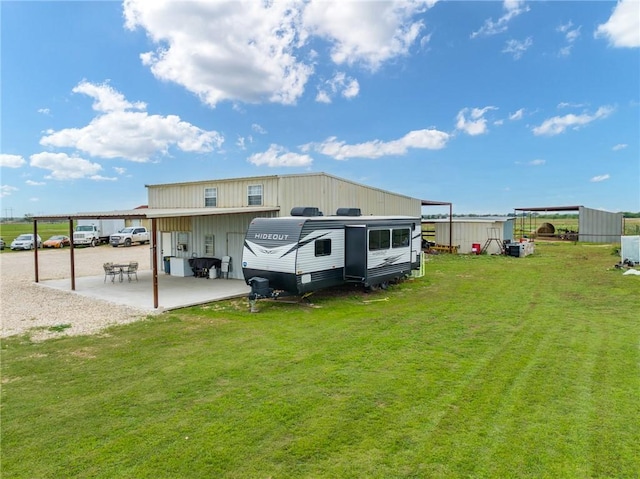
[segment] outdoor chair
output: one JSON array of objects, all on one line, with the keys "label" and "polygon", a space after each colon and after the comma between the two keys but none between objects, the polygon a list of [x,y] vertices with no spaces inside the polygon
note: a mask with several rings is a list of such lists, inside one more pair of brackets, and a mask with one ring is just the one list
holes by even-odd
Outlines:
[{"label": "outdoor chair", "polygon": [[225,276],[227,280],[229,277],[231,258],[230,256],[223,256],[221,262],[221,277]]},{"label": "outdoor chair", "polygon": [[114,269],[113,263],[104,263],[103,266],[105,274],[104,282],[106,283],[107,276],[111,276],[111,281],[113,282],[115,281],[115,277],[121,273],[115,267]]},{"label": "outdoor chair", "polygon": [[137,272],[138,266],[138,262],[130,262],[127,268],[124,272],[127,276],[128,277],[128,281],[131,282],[133,276],[135,277],[136,281],[138,281]]}]

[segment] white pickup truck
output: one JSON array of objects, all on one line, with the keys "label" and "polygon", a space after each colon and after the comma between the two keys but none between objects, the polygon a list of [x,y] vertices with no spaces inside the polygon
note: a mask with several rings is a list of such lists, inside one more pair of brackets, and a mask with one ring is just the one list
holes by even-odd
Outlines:
[{"label": "white pickup truck", "polygon": [[134,226],[136,227],[127,227],[118,232],[111,235],[109,243],[114,247],[117,247],[121,245],[128,247],[135,243],[145,244],[149,242],[150,238],[149,233],[145,227]]}]

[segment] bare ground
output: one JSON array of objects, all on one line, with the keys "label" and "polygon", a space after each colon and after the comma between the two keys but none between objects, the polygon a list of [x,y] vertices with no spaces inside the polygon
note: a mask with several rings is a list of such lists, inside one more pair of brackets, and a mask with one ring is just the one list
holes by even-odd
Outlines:
[{"label": "bare ground", "polygon": [[[98,300],[84,297],[70,291],[61,291],[48,288],[35,283],[34,253],[29,251],[10,252],[6,251],[0,254],[0,296],[1,338],[26,334],[36,341],[64,335],[76,335],[95,334],[112,325],[132,322],[146,318],[151,312],[129,307],[115,305]],[[75,277],[102,275],[103,271],[102,264],[108,261],[117,262],[138,261],[140,271],[150,270],[150,250],[148,245],[115,248],[106,245],[93,248],[75,248]],[[39,280],[71,278],[70,253],[69,248],[58,250],[38,250]]]}]

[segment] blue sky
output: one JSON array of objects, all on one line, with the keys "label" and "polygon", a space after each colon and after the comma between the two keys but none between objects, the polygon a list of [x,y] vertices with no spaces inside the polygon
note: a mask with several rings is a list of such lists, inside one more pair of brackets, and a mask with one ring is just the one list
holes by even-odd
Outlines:
[{"label": "blue sky", "polygon": [[455,213],[511,213],[515,207],[581,205],[613,211],[640,211],[640,1],[613,2],[367,1],[180,2],[139,0],[92,2],[0,1],[1,59],[0,217],[128,209],[147,203],[145,185],[249,176],[322,172],[423,199],[453,202]]}]

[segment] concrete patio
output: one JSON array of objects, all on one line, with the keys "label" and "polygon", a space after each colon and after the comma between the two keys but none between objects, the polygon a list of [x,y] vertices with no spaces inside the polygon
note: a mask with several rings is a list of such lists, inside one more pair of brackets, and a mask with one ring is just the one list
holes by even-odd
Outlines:
[{"label": "concrete patio", "polygon": [[[138,282],[134,278],[130,283],[126,277],[120,283],[117,277],[113,283],[109,277],[105,282],[104,275],[97,276],[75,277],[75,294],[150,311],[159,311],[177,309],[185,307],[239,297],[245,297],[249,294],[250,289],[243,280],[218,278],[212,279],[173,276],[162,273],[158,273],[158,310],[153,307],[153,300],[152,271],[138,271]],[[38,284],[44,287],[67,291],[71,291],[71,280],[67,278],[40,281]]]}]

